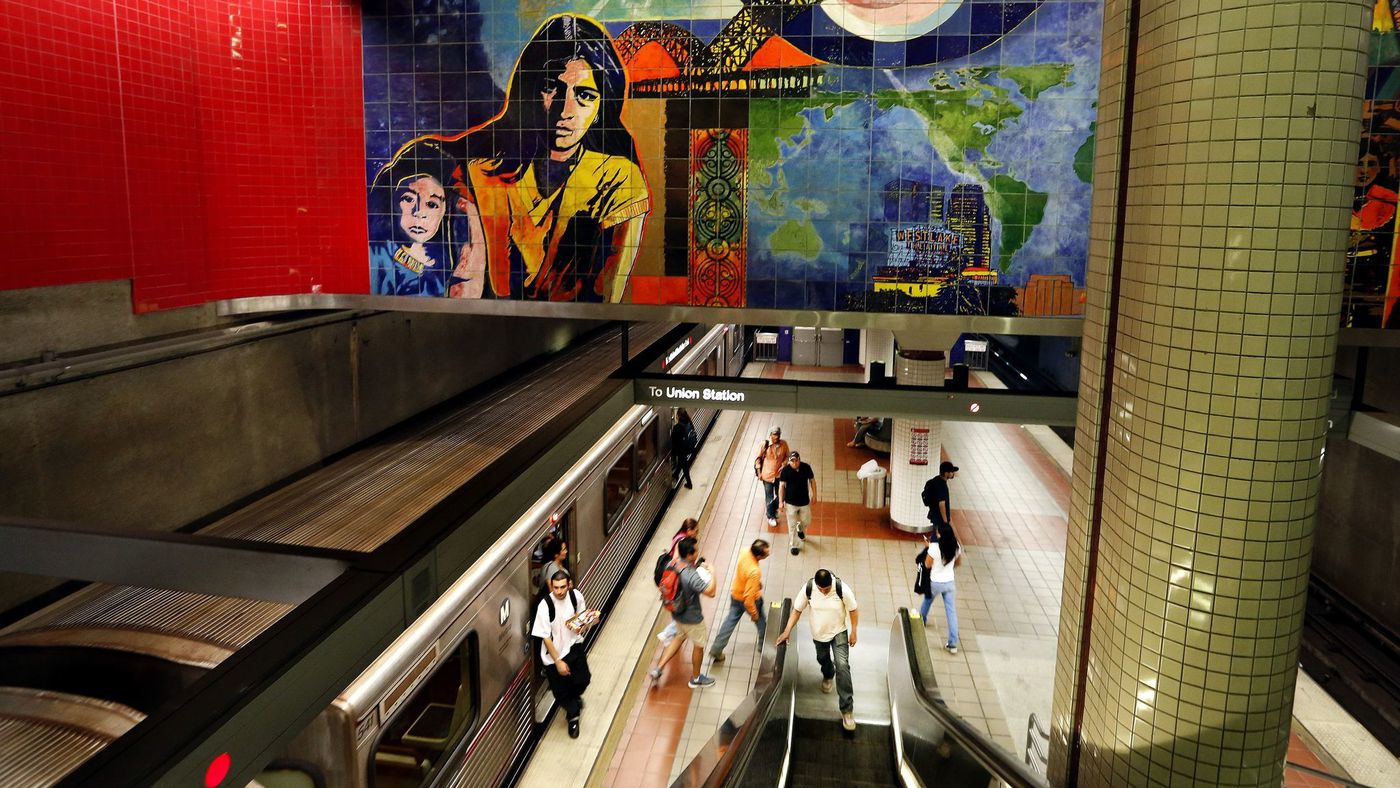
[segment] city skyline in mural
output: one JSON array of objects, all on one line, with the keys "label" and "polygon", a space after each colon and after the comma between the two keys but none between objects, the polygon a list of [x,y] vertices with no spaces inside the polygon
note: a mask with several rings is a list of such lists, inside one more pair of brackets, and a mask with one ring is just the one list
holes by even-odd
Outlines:
[{"label": "city skyline in mural", "polygon": [[1101,12],[1096,2],[962,2],[897,4],[803,0],[751,3],[730,0],[573,3],[456,0],[364,8],[365,83],[372,292],[404,295],[958,314],[1076,314],[1082,311]]}]

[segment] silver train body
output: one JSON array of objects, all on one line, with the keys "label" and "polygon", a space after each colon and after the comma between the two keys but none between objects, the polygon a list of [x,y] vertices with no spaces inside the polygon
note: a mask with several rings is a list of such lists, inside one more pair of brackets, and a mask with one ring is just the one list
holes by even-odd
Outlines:
[{"label": "silver train body", "polygon": [[[258,781],[266,786],[323,784],[369,788],[498,786],[502,782],[553,704],[534,654],[539,645],[528,636],[540,587],[538,547],[548,535],[562,530],[570,546],[569,567],[590,606],[600,606],[625,580],[633,560],[671,496],[670,410],[635,405],[459,578],[304,731]],[[713,328],[671,368],[675,374],[738,374],[742,366],[742,331],[732,325]],[[697,408],[690,413],[702,435],[718,413]],[[618,468],[626,466],[635,480],[629,491]],[[625,502],[614,511],[607,504],[628,490]]]},{"label": "silver train body", "polygon": [[[570,539],[572,565],[590,602],[610,597],[668,496],[670,412],[636,405],[458,580],[343,692],[256,781],[267,788],[494,784],[526,742],[549,699],[526,648],[532,552],[548,529],[563,528]],[[0,785],[51,786],[145,719],[146,712],[174,698],[290,612],[291,605],[178,591],[94,583],[0,632]],[[371,552],[492,461],[477,439],[484,429],[496,433],[503,418],[529,433],[564,410],[559,385],[588,390],[614,368],[616,333],[540,365],[507,387],[482,394],[488,407],[472,402],[434,416],[401,437],[418,452],[412,463],[396,455],[393,444],[377,444],[239,511],[200,533]],[[736,326],[693,331],[689,347],[668,367],[677,374],[737,373],[742,364],[742,331]],[[667,327],[642,325],[632,329],[633,342],[642,347],[663,335]],[[448,686],[405,721],[406,712],[425,690]],[[436,473],[424,480],[423,451],[431,450]],[[713,412],[693,411],[698,428],[708,428]],[[398,748],[378,744],[401,733]],[[27,674],[44,680],[5,682]],[[432,758],[414,757],[427,749],[439,754]],[[438,741],[444,726],[453,741]],[[443,671],[456,660],[457,676]]]}]

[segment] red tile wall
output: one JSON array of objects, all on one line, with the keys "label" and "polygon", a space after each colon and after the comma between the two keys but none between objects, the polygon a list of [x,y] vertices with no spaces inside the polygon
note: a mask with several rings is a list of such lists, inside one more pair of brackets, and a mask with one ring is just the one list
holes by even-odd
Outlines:
[{"label": "red tile wall", "polygon": [[359,7],[351,0],[51,0],[42,4],[0,1],[0,288],[9,289],[109,279],[133,279],[134,308],[141,312],[236,296],[306,292],[366,292],[363,134]]}]

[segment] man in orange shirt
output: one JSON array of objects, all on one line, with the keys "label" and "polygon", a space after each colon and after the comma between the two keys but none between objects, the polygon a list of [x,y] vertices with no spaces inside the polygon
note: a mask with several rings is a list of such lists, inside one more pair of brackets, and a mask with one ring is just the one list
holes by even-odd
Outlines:
[{"label": "man in orange shirt", "polygon": [[778,483],[777,478],[787,460],[791,450],[788,443],[782,439],[781,429],[776,425],[771,428],[768,437],[755,460],[755,473],[762,482],[765,490],[765,507],[767,523],[770,527],[777,525],[778,507]]},{"label": "man in orange shirt", "polygon": [[766,627],[766,614],[762,597],[762,578],[759,562],[768,557],[770,550],[769,543],[762,539],[756,539],[748,550],[741,554],[731,588],[730,608],[710,649],[711,663],[719,663],[725,659],[724,650],[741,616],[746,614],[756,623],[760,644]]}]

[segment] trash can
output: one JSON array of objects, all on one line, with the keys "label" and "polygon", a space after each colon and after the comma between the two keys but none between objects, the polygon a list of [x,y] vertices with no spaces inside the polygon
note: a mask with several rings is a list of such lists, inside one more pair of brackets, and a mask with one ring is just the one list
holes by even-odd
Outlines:
[{"label": "trash can", "polygon": [[883,508],[885,504],[886,486],[888,475],[886,470],[878,467],[875,472],[861,478],[864,504],[866,508],[875,509]]}]

